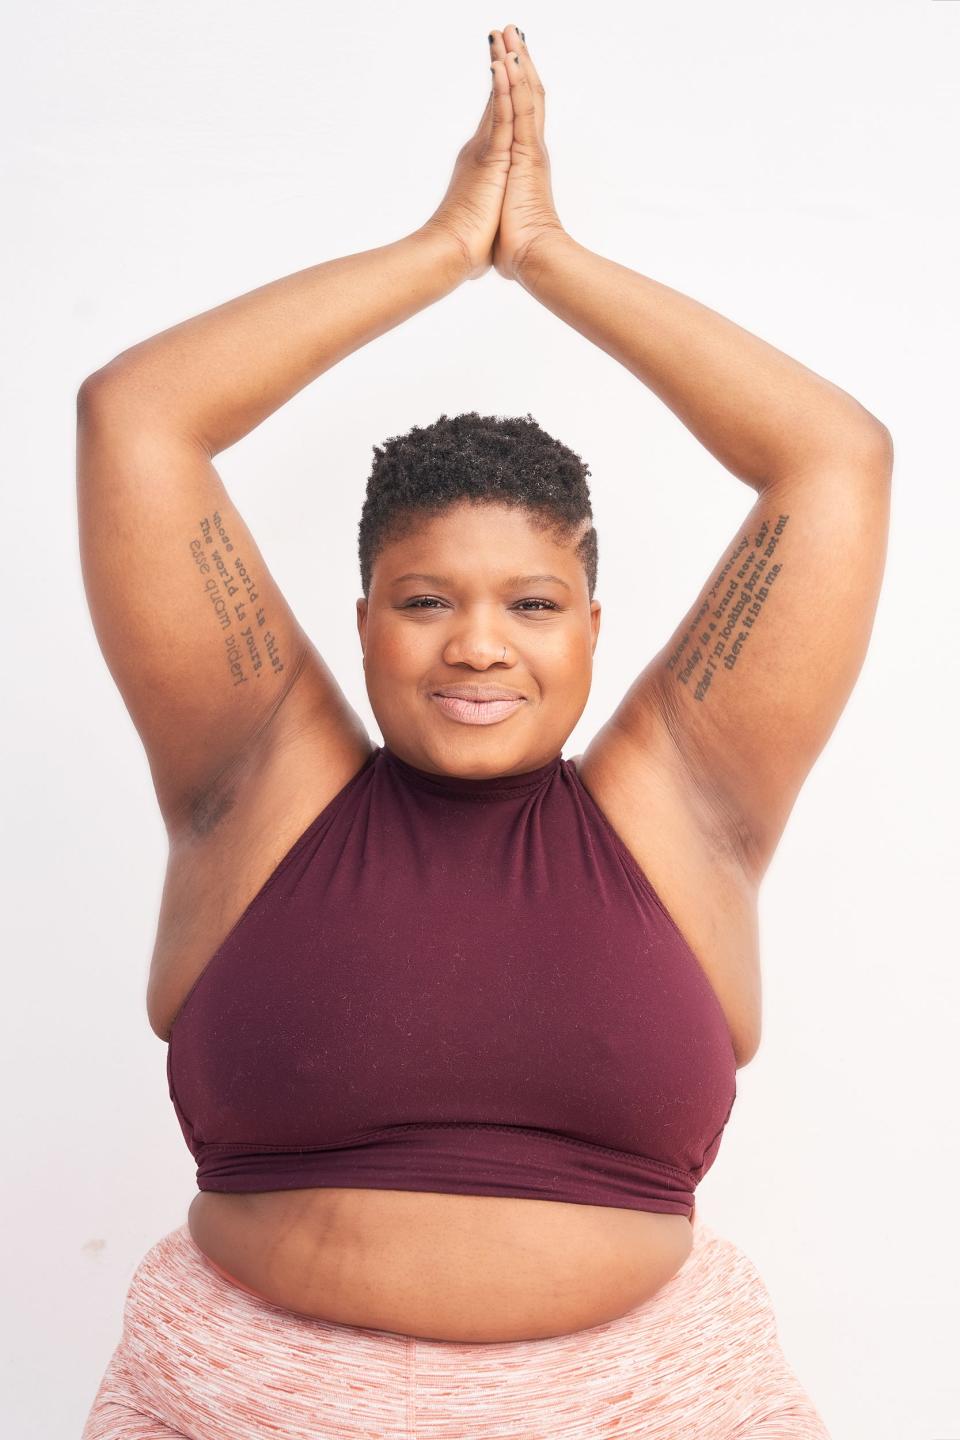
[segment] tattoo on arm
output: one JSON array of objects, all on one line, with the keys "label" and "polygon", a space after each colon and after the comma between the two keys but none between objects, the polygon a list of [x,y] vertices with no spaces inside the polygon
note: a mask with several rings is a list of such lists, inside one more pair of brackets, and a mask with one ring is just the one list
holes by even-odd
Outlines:
[{"label": "tattoo on arm", "polygon": [[199,521],[199,533],[189,540],[189,549],[215,622],[222,636],[225,662],[234,685],[247,684],[252,677],[258,681],[264,673],[282,674],[285,668],[275,633],[268,627],[256,582],[231,541],[218,509]]},{"label": "tattoo on arm", "polygon": [[782,568],[773,558],[791,516],[780,514],[773,529],[766,519],[755,534],[741,535],[689,625],[686,632],[666,661],[667,672],[688,689],[696,700],[702,703],[715,679],[722,671],[732,672],[744,652],[753,629],[761,617],[765,603]]}]

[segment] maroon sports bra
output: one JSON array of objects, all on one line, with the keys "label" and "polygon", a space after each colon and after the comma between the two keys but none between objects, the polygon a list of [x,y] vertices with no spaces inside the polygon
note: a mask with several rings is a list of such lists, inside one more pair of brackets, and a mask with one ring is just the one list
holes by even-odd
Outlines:
[{"label": "maroon sports bra", "polygon": [[431,774],[380,745],[293,844],[201,972],[174,1020],[166,1056],[169,1091],[203,1191],[250,1192],[331,1186],[520,1197],[690,1215],[696,1186],[714,1160],[736,1096],[736,1064],[726,1018],[705,973],[644,874],[582,784],[573,761],[558,756],[528,773],[480,779]]}]

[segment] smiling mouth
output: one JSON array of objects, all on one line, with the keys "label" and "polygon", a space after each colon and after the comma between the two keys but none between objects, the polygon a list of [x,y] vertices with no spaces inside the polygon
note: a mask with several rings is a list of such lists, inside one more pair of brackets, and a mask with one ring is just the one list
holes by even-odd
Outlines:
[{"label": "smiling mouth", "polygon": [[456,721],[469,724],[493,724],[518,710],[525,702],[524,697],[518,696],[508,699],[474,700],[434,693],[432,697],[445,714]]}]

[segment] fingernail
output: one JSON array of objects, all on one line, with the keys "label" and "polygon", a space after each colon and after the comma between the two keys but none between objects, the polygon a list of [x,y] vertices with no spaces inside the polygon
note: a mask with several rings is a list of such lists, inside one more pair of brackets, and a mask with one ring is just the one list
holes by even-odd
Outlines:
[{"label": "fingernail", "polygon": [[488,43],[492,44],[493,42],[493,37],[492,33],[488,35]]},{"label": "fingernail", "polygon": [[515,53],[514,56],[515,63],[519,65],[520,63],[520,59],[519,54]]}]

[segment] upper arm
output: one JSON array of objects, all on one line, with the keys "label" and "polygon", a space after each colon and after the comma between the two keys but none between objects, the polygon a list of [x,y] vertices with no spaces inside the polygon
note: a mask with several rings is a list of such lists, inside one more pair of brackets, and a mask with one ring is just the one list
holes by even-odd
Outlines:
[{"label": "upper arm", "polygon": [[301,629],[205,450],[193,441],[123,407],[122,397],[92,376],[78,396],[77,493],[81,569],[93,625],[105,659],[146,750],[160,807],[169,829],[196,823],[196,809],[246,757],[289,700],[294,684],[321,720],[336,728],[360,725],[335,681]]},{"label": "upper arm", "polygon": [[669,733],[688,776],[749,874],[759,881],[773,855],[801,787],[841,715],[861,669],[872,629],[886,559],[893,447],[882,425],[856,451],[765,488],[671,638],[633,685],[610,721],[629,736],[645,734],[653,713]]}]

